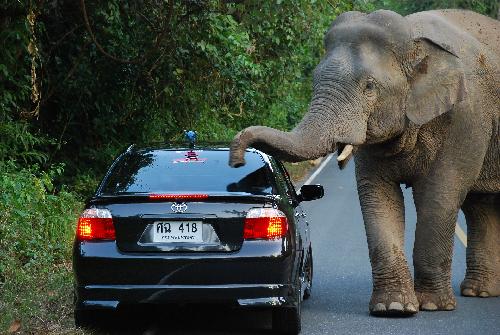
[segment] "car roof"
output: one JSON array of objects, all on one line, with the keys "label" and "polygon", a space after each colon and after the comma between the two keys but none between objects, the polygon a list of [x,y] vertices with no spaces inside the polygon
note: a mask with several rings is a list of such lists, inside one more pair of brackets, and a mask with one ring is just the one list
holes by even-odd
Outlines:
[{"label": "car roof", "polygon": [[[185,142],[171,142],[169,143],[165,143],[143,144],[133,144],[129,146],[125,152],[153,151],[157,150],[176,151],[202,150],[225,151],[230,151],[229,144],[226,142],[200,142],[196,144],[194,148],[190,148]],[[266,158],[273,157],[259,150],[250,147],[244,151],[251,152],[255,152],[261,155]]]}]

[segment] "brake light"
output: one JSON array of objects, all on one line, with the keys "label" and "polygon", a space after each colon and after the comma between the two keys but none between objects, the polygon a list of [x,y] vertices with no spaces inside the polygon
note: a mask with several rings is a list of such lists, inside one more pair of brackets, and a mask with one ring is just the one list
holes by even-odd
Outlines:
[{"label": "brake light", "polygon": [[88,241],[93,240],[115,240],[115,230],[110,211],[106,209],[92,208],[89,209],[85,209],[78,221],[76,236],[78,240],[84,240]]},{"label": "brake light", "polygon": [[244,228],[244,239],[276,239],[284,237],[288,230],[288,223],[285,214],[280,210],[273,208],[253,208],[249,210],[245,219]]},{"label": "brake light", "polygon": [[153,194],[149,195],[150,200],[151,199],[156,199],[175,200],[199,200],[206,199],[208,198],[208,194]]}]

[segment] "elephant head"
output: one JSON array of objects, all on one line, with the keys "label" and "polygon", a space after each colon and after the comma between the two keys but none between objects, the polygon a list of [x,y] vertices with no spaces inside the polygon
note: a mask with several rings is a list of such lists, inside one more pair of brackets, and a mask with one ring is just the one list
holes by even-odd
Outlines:
[{"label": "elephant head", "polygon": [[324,38],[325,54],[314,71],[312,99],[308,111],[298,125],[290,133],[262,126],[249,127],[237,134],[232,143],[229,164],[234,167],[243,166],[245,148],[252,146],[286,161],[299,161],[318,158],[338,149],[341,153],[338,158],[339,162],[349,157],[353,147],[386,142],[400,135],[410,124],[421,125],[449,110],[455,104],[463,100],[466,92],[462,65],[456,51],[431,27],[419,32],[410,26],[407,19],[391,11],[380,10],[372,13],[348,12],[341,15],[331,25]]}]

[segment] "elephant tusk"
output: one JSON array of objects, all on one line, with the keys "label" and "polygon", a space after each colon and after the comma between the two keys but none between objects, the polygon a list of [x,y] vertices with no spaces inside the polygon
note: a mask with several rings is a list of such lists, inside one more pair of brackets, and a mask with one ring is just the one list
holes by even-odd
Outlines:
[{"label": "elephant tusk", "polygon": [[353,150],[353,146],[349,144],[345,146],[341,153],[337,158],[337,161],[341,162],[351,155],[351,154]]}]

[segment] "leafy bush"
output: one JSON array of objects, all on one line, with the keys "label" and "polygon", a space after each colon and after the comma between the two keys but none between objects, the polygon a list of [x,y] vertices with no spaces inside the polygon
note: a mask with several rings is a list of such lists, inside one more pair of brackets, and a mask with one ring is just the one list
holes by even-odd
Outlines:
[{"label": "leafy bush", "polygon": [[499,4],[498,0],[423,0],[419,1],[409,0],[356,0],[355,3],[359,10],[372,11],[380,8],[393,10],[403,15],[407,15],[416,12],[434,9],[439,9],[456,8],[473,10],[473,11],[496,18],[499,12]]},{"label": "leafy bush", "polygon": [[[14,320],[20,320],[22,328],[41,333],[55,332],[61,326],[66,327],[72,310],[71,280],[72,276],[71,265],[71,246],[73,238],[77,213],[82,205],[74,195],[63,190],[55,194],[52,179],[63,171],[58,167],[46,173],[40,172],[34,168],[30,170],[19,170],[11,163],[0,165],[0,333],[4,333]],[[62,325],[61,320],[67,324]]]}]

